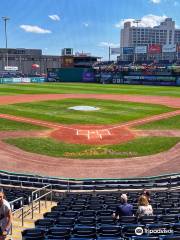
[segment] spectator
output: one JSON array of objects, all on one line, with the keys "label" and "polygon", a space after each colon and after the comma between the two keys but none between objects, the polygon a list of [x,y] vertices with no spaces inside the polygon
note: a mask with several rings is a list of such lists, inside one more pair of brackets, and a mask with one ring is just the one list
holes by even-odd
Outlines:
[{"label": "spectator", "polygon": [[150,192],[145,189],[144,189],[142,193],[142,195],[146,197],[149,203],[151,202],[150,193]]},{"label": "spectator", "polygon": [[138,209],[136,214],[138,218],[140,218],[144,216],[146,216],[153,215],[153,211],[152,207],[149,203],[147,197],[145,195],[141,195],[139,198],[138,203]]},{"label": "spectator", "polygon": [[122,216],[132,216],[133,214],[133,207],[132,205],[127,203],[128,199],[126,194],[122,194],[120,197],[120,200],[121,204],[117,206],[115,213],[113,213],[113,218],[118,219]]},{"label": "spectator", "polygon": [[0,240],[5,240],[7,235],[9,234],[11,226],[12,220],[12,215],[10,205],[7,200],[5,200],[4,192],[1,189],[0,194]]}]

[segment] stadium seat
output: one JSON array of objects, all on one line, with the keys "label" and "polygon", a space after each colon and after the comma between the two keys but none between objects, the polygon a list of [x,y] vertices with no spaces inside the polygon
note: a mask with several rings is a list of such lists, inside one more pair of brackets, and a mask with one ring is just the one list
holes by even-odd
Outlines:
[{"label": "stadium seat", "polygon": [[55,220],[46,218],[44,219],[39,219],[34,222],[36,223],[34,223],[36,228],[43,229],[45,230],[48,229],[48,228],[53,226],[54,222],[54,221]]},{"label": "stadium seat", "polygon": [[161,240],[180,240],[180,234],[179,236],[177,235],[171,235],[167,236],[162,236],[158,239]]},{"label": "stadium seat", "polygon": [[56,240],[60,239],[58,240],[64,239],[68,239],[70,237],[71,229],[66,227],[52,227],[51,229],[50,227],[46,234],[47,238],[50,239],[55,239],[53,240],[58,239]]},{"label": "stadium seat", "polygon": [[73,237],[80,238],[96,238],[96,229],[95,227],[87,226],[75,226],[73,230]]},{"label": "stadium seat", "polygon": [[44,240],[45,233],[44,230],[35,228],[33,229],[26,229],[22,231],[22,239],[25,240]]},{"label": "stadium seat", "polygon": [[98,237],[108,237],[106,238],[110,237],[108,238],[116,237],[120,237],[121,235],[121,230],[120,226],[112,225],[104,225],[100,226],[97,230]]}]

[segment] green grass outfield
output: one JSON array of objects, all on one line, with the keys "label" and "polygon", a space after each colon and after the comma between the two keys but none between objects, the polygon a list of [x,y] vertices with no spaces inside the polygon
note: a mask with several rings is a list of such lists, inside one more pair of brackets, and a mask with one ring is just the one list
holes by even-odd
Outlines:
[{"label": "green grass outfield", "polygon": [[32,84],[0,84],[0,95],[4,95],[25,94],[54,94],[61,93],[59,94],[70,93],[85,93],[90,94],[94,93],[101,94],[133,94],[144,95],[161,96],[165,96],[180,97],[180,87],[158,86],[152,86],[132,85],[110,84],[78,83],[44,83],[36,84],[30,83]]},{"label": "green grass outfield", "polygon": [[136,127],[138,129],[151,130],[149,129],[158,130],[167,130],[180,129],[180,115],[176,115],[178,116],[174,116],[166,119],[163,119],[156,121],[141,125]]},{"label": "green grass outfield", "polygon": [[[117,124],[129,121],[167,112],[174,110],[168,107],[160,105],[128,102],[123,102],[111,100],[83,99],[64,99],[62,100],[57,100],[34,102],[28,103],[24,103],[5,105],[0,105],[0,113],[4,113],[19,116],[27,117],[35,119],[66,124]],[[77,106],[79,105],[83,105],[99,107],[100,109],[96,111],[78,111],[67,109],[70,107]]]},{"label": "green grass outfield", "polygon": [[143,156],[150,155],[168,150],[176,144],[180,139],[180,138],[168,137],[141,137],[143,138],[138,138],[127,143],[113,145],[95,146],[75,144],[68,144],[61,142],[48,138],[27,138],[5,139],[6,142],[26,151],[46,155],[56,157],[79,158],[85,159],[112,158],[123,158]]}]

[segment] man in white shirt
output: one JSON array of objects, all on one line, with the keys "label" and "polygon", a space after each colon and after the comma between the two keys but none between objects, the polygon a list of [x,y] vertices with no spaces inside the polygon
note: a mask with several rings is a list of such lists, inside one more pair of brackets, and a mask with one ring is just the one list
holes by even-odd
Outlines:
[{"label": "man in white shirt", "polygon": [[0,191],[0,240],[5,240],[7,235],[7,233],[8,235],[11,227],[12,221],[12,215],[10,205],[4,198],[4,192]]}]

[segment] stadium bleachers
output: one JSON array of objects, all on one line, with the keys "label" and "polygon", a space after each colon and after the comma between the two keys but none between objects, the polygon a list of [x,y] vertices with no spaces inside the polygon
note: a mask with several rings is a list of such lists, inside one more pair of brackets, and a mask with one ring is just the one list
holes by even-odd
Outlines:
[{"label": "stadium bleachers", "polygon": [[[121,217],[119,220],[115,220],[111,217],[113,212],[118,203],[121,192],[115,192],[77,193],[67,193],[60,198],[55,207],[52,207],[51,212],[44,213],[44,218],[36,220],[34,229],[27,229],[22,232],[23,240],[38,239],[46,240],[64,239],[73,240],[77,239],[96,240],[127,239],[131,240],[140,239],[180,239],[180,191],[154,192],[151,193],[151,199],[154,210],[159,209],[163,210],[160,214],[155,212],[153,216],[146,216],[140,219],[135,216],[137,209],[137,200],[140,193],[135,191],[126,193],[128,194],[129,202],[133,204],[134,210],[134,216]],[[137,227],[143,228],[143,233],[140,237],[135,234]],[[79,206],[79,210],[74,210],[75,206]],[[176,210],[173,214],[169,213],[171,210]]]},{"label": "stadium bleachers", "polygon": [[[27,240],[53,240],[57,239],[72,240],[79,239],[94,240],[141,239],[180,239],[180,191],[178,191],[180,184],[180,176],[177,174],[150,178],[128,179],[62,179],[22,174],[15,174],[2,171],[0,174],[0,186],[5,192],[9,201],[19,197],[23,197],[25,205],[31,203],[31,194],[33,190],[41,188],[50,184],[53,191],[53,200],[57,202],[57,206],[53,206],[51,211],[45,213],[43,219],[35,220],[35,228],[25,229],[22,233],[22,239]],[[136,218],[135,214],[137,210],[137,200],[140,193],[144,189],[149,189],[151,192],[151,197],[154,216],[146,216],[140,219]],[[119,202],[119,196],[123,193],[128,193],[129,202],[133,204],[134,212],[134,216],[128,217],[123,217],[117,221],[112,218],[112,214]],[[168,231],[166,234],[160,233],[153,234],[151,230],[156,229],[164,229]],[[135,235],[135,228],[140,227],[144,230],[142,235]],[[16,210],[19,206],[13,206]]]}]

